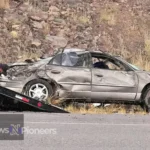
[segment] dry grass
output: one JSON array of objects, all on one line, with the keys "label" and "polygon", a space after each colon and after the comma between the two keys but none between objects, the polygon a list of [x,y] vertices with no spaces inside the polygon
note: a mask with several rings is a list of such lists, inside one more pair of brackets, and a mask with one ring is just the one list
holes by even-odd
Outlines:
[{"label": "dry grass", "polygon": [[106,5],[104,10],[103,8],[100,12],[100,23],[102,21],[106,22],[110,25],[116,25],[117,14],[119,7],[118,5],[112,4],[110,5]]},{"label": "dry grass", "polygon": [[38,60],[39,58],[39,56],[35,53],[25,52],[21,52],[23,53],[19,53],[18,56],[19,56],[17,60],[17,62],[22,62],[26,60],[27,59]]},{"label": "dry grass", "polygon": [[115,25],[116,23],[115,14],[113,13],[108,12],[105,10],[101,12],[100,20],[103,21],[107,22],[109,25]]},{"label": "dry grass", "polygon": [[48,104],[50,104],[57,105],[57,106],[61,105],[64,101],[63,99],[54,99],[53,97],[48,99]]},{"label": "dry grass", "polygon": [[89,18],[86,16],[82,16],[78,17],[78,19],[79,23],[84,24],[90,24],[91,23]]},{"label": "dry grass", "polygon": [[140,56],[134,57],[131,61],[131,63],[137,66],[141,69],[143,70],[150,71],[150,67],[149,58],[146,56],[138,55]]},{"label": "dry grass", "polygon": [[87,15],[83,14],[79,16],[78,14],[72,13],[71,16],[72,20],[76,23],[83,24],[84,25],[92,23],[91,22],[90,18],[88,17],[90,16],[85,16]]},{"label": "dry grass", "polygon": [[89,105],[87,109],[87,106],[85,106],[78,108],[72,105],[71,105],[64,109],[72,113],[90,114],[111,114],[115,113],[122,114],[138,114],[145,115],[147,114],[146,111],[143,110],[140,106],[130,105],[118,105],[120,104],[116,105],[112,104],[112,105],[105,107],[101,107],[97,108],[99,107],[95,108],[95,107],[91,105],[89,108]]},{"label": "dry grass", "polygon": [[144,38],[144,48],[147,53],[147,54],[150,58],[150,34],[146,32],[145,31]]}]

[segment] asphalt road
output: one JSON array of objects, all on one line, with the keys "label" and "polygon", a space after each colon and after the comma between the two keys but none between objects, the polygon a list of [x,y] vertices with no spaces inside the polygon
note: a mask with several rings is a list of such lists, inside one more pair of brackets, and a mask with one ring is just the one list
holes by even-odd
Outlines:
[{"label": "asphalt road", "polygon": [[[29,129],[33,129],[32,131],[28,129],[28,133],[26,132],[25,136],[23,141],[0,141],[0,150],[59,150],[118,150],[150,150],[150,115],[120,115],[116,114],[110,115],[91,115],[69,114],[58,114],[42,113],[38,113],[24,112],[25,123],[25,127]],[[41,134],[42,133],[33,134],[34,128],[43,129],[48,129],[47,133]]]}]

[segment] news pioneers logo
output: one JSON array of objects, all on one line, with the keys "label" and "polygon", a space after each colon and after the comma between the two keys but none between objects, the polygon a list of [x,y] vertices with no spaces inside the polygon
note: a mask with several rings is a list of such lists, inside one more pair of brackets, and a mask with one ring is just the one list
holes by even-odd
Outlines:
[{"label": "news pioneers logo", "polygon": [[22,128],[20,124],[14,125],[15,124],[11,124],[9,128],[9,134],[12,135],[18,135],[18,136],[24,133],[22,133]]},{"label": "news pioneers logo", "polygon": [[15,124],[11,124],[9,128],[0,128],[0,133],[4,134],[8,134],[12,136],[16,135],[20,136],[19,135],[23,134],[21,125],[20,124],[16,124],[15,126]]},{"label": "news pioneers logo", "polygon": [[24,135],[23,131],[24,123],[24,118],[23,114],[0,114],[0,140],[24,140]]}]

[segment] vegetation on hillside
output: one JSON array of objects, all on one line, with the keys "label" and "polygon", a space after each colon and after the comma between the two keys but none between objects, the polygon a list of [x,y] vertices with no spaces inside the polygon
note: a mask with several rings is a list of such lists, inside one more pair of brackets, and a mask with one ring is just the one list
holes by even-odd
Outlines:
[{"label": "vegetation on hillside", "polygon": [[150,46],[150,8],[149,10],[150,0],[138,1],[140,0],[75,0],[50,0],[52,1],[44,0],[26,0],[22,1],[18,0],[12,0],[8,4],[9,0],[1,0],[0,7],[1,7],[0,16],[0,41],[1,61],[15,61],[19,59],[23,59],[25,57],[37,57],[44,53],[50,53],[59,47],[62,47],[68,43],[68,47],[75,47],[93,49],[100,49],[124,56],[127,60],[148,70],[150,68],[149,64]]}]

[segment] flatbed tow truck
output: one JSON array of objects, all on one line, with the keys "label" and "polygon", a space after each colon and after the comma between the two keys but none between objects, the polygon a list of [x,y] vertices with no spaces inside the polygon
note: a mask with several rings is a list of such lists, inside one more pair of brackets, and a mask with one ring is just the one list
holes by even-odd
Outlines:
[{"label": "flatbed tow truck", "polygon": [[27,96],[20,93],[18,93],[9,89],[5,88],[1,86],[0,87],[0,108],[3,110],[8,109],[9,111],[9,109],[13,110],[14,108],[14,111],[17,107],[17,110],[21,110],[19,111],[25,110],[36,111],[54,113],[70,113],[66,111],[61,108],[51,104],[46,104],[41,101],[39,101],[30,97]]}]

